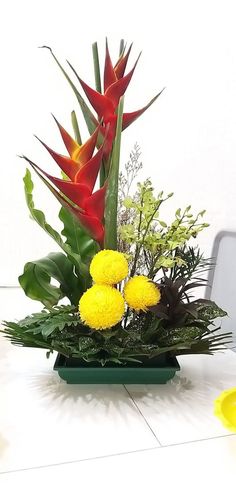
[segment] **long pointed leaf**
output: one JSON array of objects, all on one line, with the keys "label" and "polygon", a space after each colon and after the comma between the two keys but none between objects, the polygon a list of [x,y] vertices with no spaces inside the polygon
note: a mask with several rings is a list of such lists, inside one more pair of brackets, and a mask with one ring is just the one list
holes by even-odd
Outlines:
[{"label": "long pointed leaf", "polygon": [[92,46],[93,58],[94,68],[95,82],[96,90],[100,93],[102,92],[101,85],[100,67],[98,49],[97,42],[93,43]]},{"label": "long pointed leaf", "polygon": [[74,109],[71,113],[71,120],[74,133],[75,137],[75,139],[79,145],[82,145],[82,140],[79,128],[77,117],[75,112]]},{"label": "long pointed leaf", "polygon": [[92,112],[81,95],[65,70],[60,63],[50,47],[48,46],[42,46],[42,48],[44,48],[48,49],[62,72],[69,83],[75,94],[78,101],[85,120],[88,129],[91,135],[94,130],[94,129],[97,125],[97,121]]}]

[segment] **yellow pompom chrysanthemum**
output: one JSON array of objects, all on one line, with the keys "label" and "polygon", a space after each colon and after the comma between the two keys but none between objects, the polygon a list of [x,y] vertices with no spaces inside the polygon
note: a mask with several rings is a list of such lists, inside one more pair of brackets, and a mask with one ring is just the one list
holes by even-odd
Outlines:
[{"label": "yellow pompom chrysanthemum", "polygon": [[222,392],[219,397],[215,400],[214,405],[214,413],[221,421],[224,426],[230,431],[236,432],[236,387],[227,390]]},{"label": "yellow pompom chrysanthemum", "polygon": [[147,311],[149,306],[156,305],[160,300],[161,295],[159,290],[148,277],[140,275],[141,276],[135,276],[128,281],[125,286],[124,291],[124,296],[127,303],[130,307],[137,311],[141,310],[143,311]]},{"label": "yellow pompom chrysanthemum", "polygon": [[100,284],[111,285],[116,284],[123,280],[127,276],[128,272],[128,263],[123,253],[117,251],[105,249],[97,253],[94,257],[91,263],[90,268],[90,273],[95,283]]},{"label": "yellow pompom chrysanthemum", "polygon": [[122,294],[116,289],[110,286],[96,284],[86,291],[82,296],[79,303],[79,309],[81,320],[85,322],[89,327],[99,330],[109,328],[117,324],[122,318],[125,308],[125,303]]}]

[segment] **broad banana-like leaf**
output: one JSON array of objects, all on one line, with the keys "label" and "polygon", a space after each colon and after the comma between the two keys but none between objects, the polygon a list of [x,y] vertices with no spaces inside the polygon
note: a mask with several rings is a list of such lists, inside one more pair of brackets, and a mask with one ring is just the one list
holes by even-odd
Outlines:
[{"label": "broad banana-like leaf", "polygon": [[[61,253],[50,253],[47,257],[38,260],[26,263],[23,274],[19,277],[19,281],[26,295],[32,299],[41,301],[44,306],[49,307],[57,304],[60,299],[67,297],[73,305],[77,305],[83,292],[83,286],[80,279],[74,275],[74,266],[65,254]],[[61,285],[58,287],[54,286],[51,282],[52,277]]]}]

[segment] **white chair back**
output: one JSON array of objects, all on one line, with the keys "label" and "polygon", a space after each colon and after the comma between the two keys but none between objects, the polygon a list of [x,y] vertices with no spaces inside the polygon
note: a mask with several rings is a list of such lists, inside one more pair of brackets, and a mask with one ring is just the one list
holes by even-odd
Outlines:
[{"label": "white chair back", "polygon": [[236,232],[225,231],[221,231],[216,237],[214,242],[212,254],[215,264],[214,268],[209,272],[209,285],[206,289],[205,297],[214,301],[223,309],[228,312],[228,317],[224,317],[219,323],[221,324],[221,330],[226,332],[230,331],[233,332],[234,343],[227,346],[236,352]]}]

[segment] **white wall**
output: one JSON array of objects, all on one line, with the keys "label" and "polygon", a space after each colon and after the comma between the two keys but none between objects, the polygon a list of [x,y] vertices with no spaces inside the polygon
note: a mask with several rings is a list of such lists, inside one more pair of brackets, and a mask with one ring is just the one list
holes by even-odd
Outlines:
[{"label": "white wall", "polygon": [[[141,49],[142,56],[126,98],[127,111],[143,106],[163,86],[168,87],[157,103],[125,132],[123,138],[122,160],[125,161],[132,146],[137,141],[141,147],[144,166],[144,176],[151,175],[157,188],[175,192],[175,199],[169,203],[170,210],[192,203],[196,210],[206,208],[211,227],[198,239],[202,247],[208,255],[216,233],[222,229],[236,230],[236,56],[235,51],[236,39],[234,1],[148,0],[137,2],[120,0],[116,2],[103,0],[86,2],[70,0],[64,1],[50,1],[10,0],[1,3],[0,21],[1,73],[0,107],[1,139],[0,218],[1,224],[0,285],[17,284],[17,277],[26,261],[38,258],[56,249],[55,245],[29,217],[24,198],[22,180],[26,164],[15,156],[23,152],[53,173],[56,167],[43,149],[32,136],[35,132],[57,151],[63,148],[50,115],[51,111],[69,129],[69,112],[77,106],[72,92],[50,57],[49,52],[36,48],[42,45],[50,45],[62,60],[68,58],[75,66],[83,79],[90,83],[93,79],[90,45],[97,39],[102,49],[106,34],[110,40],[112,55],[116,57],[119,38],[124,37],[128,42],[134,41],[133,60]],[[44,209],[50,222],[58,226],[56,215],[58,206],[39,180],[34,177],[37,187],[35,198],[37,207]]]}]

